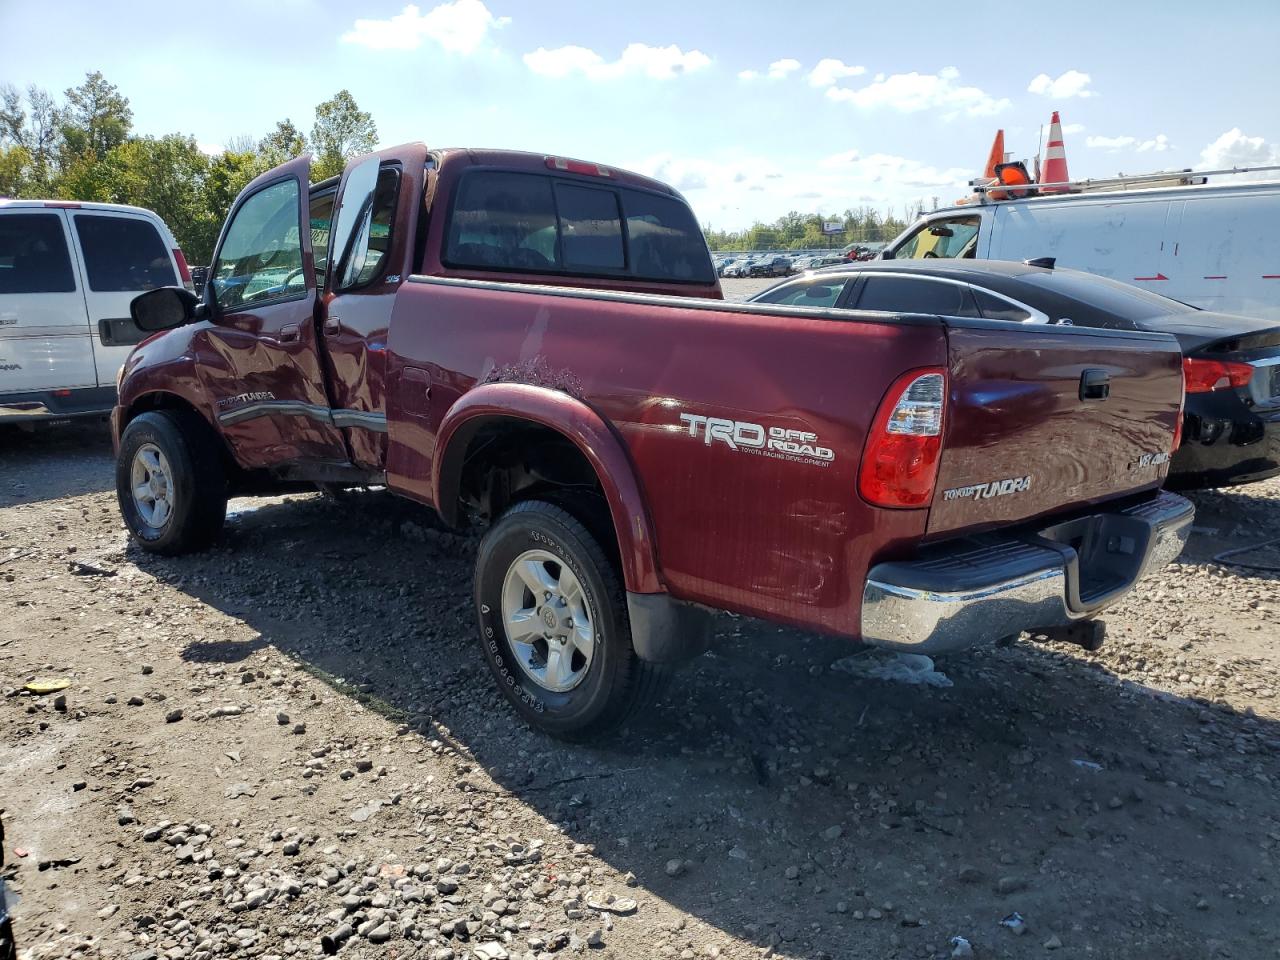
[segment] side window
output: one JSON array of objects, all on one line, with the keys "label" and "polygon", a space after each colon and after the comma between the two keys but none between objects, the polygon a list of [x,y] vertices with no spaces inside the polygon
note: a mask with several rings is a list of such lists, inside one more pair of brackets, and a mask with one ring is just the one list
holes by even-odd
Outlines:
[{"label": "side window", "polygon": [[537,270],[560,267],[555,206],[550,178],[540,176],[481,171],[467,174],[462,180],[452,214],[445,258],[454,265],[501,269],[507,268]]},{"label": "side window", "polygon": [[626,218],[632,271],[638,278],[665,281],[712,283],[716,276],[702,231],[688,206],[673,198],[623,188],[621,195]]},{"label": "side window", "polygon": [[61,220],[59,214],[29,214],[0,215],[0,294],[75,292],[76,286]]},{"label": "side window", "polygon": [[578,186],[566,183],[556,183],[555,193],[561,233],[560,242],[563,261],[567,268],[622,270],[625,266],[624,248],[617,194],[613,191]]},{"label": "side window", "polygon": [[783,285],[768,291],[753,299],[753,302],[788,305],[819,307],[834,307],[846,284],[846,277]]},{"label": "side window", "polygon": [[248,304],[257,305],[297,295],[305,290],[298,218],[299,190],[296,180],[288,179],[264,188],[253,195],[242,205],[228,229],[224,243],[212,270],[212,283],[217,303],[222,309],[233,310]]},{"label": "side window", "polygon": [[168,249],[153,225],[145,220],[114,216],[77,214],[72,217],[84,260],[89,289],[96,292],[120,292],[141,291],[178,284]]},{"label": "side window", "polygon": [[398,170],[389,167],[380,170],[370,210],[366,212],[360,229],[352,246],[352,252],[343,274],[342,288],[358,287],[375,280],[382,273],[389,250],[400,177]]},{"label": "side window", "polygon": [[966,217],[943,221],[934,221],[923,226],[908,238],[894,253],[894,259],[945,258],[973,257],[980,221],[980,217]]},{"label": "side window", "polygon": [[982,317],[989,319],[1007,320],[1017,322],[1026,322],[1032,319],[1032,315],[1026,310],[1018,307],[1008,301],[975,287],[972,291]]},{"label": "side window", "polygon": [[328,248],[336,190],[328,190],[319,194],[314,194],[310,197],[309,208],[310,231],[317,278],[317,285],[320,290],[325,289],[328,269]]},{"label": "side window", "polygon": [[977,315],[970,299],[967,286],[923,278],[868,275],[857,305],[858,309],[903,313],[915,313],[970,317]]}]

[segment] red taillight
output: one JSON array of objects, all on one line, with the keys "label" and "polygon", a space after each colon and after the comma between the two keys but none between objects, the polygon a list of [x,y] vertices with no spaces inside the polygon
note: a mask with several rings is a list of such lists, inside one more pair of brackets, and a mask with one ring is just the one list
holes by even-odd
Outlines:
[{"label": "red taillight", "polygon": [[180,248],[173,248],[172,252],[177,265],[180,277],[184,285],[191,283],[191,275],[190,270],[184,255]]},{"label": "red taillight", "polygon": [[1180,447],[1183,435],[1183,428],[1185,415],[1186,385],[1186,377],[1185,368],[1186,360],[1184,359],[1183,381],[1177,413],[1174,434],[1170,454],[1176,452]]},{"label": "red taillight", "polygon": [[1248,384],[1255,370],[1249,363],[1183,358],[1183,368],[1186,393],[1206,393],[1221,389],[1244,387]]},{"label": "red taillight", "polygon": [[864,499],[875,505],[894,508],[916,508],[926,506],[932,498],[941,448],[946,389],[945,371],[940,367],[909,371],[894,382],[878,409],[864,450],[859,477],[859,492]]},{"label": "red taillight", "polygon": [[592,163],[570,159],[547,156],[545,160],[546,166],[551,169],[598,177],[612,177],[612,172],[609,168]]}]

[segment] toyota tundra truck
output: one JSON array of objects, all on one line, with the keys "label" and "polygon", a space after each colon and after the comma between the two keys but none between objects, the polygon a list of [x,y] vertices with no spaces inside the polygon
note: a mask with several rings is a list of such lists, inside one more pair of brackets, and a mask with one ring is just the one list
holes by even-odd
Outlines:
[{"label": "toyota tundra truck", "polygon": [[132,319],[148,336],[126,360],[113,417],[119,508],[141,547],[168,554],[205,548],[220,531],[228,497],[296,489],[377,485],[436,509],[445,525],[481,530],[473,584],[480,647],[503,693],[526,720],[555,736],[580,739],[612,728],[652,699],[678,663],[708,649],[713,609],[732,611],[902,651],[944,652],[1031,632],[1090,639],[1099,612],[1181,551],[1193,514],[1188,501],[1161,490],[1180,417],[1183,388],[1179,347],[1168,335],[954,317],[724,302],[701,230],[682,196],[661,183],[613,168],[560,157],[410,144],[352,160],[340,178],[312,186],[305,156],[251,182],[230,210],[204,289],[159,288],[133,301]]}]

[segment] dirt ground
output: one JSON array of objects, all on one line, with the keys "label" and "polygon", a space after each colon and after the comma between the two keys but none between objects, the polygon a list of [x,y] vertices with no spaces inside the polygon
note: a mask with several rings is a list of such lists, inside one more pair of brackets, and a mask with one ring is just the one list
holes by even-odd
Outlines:
[{"label": "dirt ground", "polygon": [[[1100,654],[1024,640],[938,660],[952,687],[910,686],[831,669],[854,651],[847,643],[726,615],[718,619],[719,646],[686,668],[654,712],[603,744],[570,747],[529,731],[502,701],[480,657],[469,599],[472,541],[436,531],[427,512],[382,493],[235,502],[222,544],[200,555],[160,560],[128,545],[115,504],[109,443],[99,424],[0,438],[0,794],[7,839],[5,882],[19,897],[15,927],[22,957],[163,958],[365,956],[488,959],[552,956],[866,958],[1251,958],[1280,956],[1280,650],[1280,577],[1212,561],[1218,553],[1280,536],[1280,481],[1197,496],[1197,531],[1183,558],[1108,614],[1110,637]],[[63,700],[22,690],[35,677],[69,679]],[[1262,549],[1230,559],[1280,566],[1280,551]]]}]

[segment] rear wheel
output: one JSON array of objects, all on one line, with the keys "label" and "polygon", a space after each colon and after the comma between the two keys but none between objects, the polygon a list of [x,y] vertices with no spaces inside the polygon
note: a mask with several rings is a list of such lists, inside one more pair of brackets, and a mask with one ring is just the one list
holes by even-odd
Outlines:
[{"label": "rear wheel", "polygon": [[584,739],[610,731],[651,701],[664,685],[668,671],[638,659],[632,646],[625,596],[618,573],[602,546],[581,522],[561,507],[544,501],[526,501],[513,506],[492,526],[481,542],[477,558],[475,589],[482,649],[503,693],[529,723],[550,734],[569,739]]},{"label": "rear wheel", "polygon": [[122,435],[116,466],[117,497],[126,526],[141,546],[155,553],[176,554],[205,548],[216,538],[225,518],[227,491],[225,472],[217,447],[205,424],[194,414],[176,411],[154,411],[142,414],[130,422]]}]

